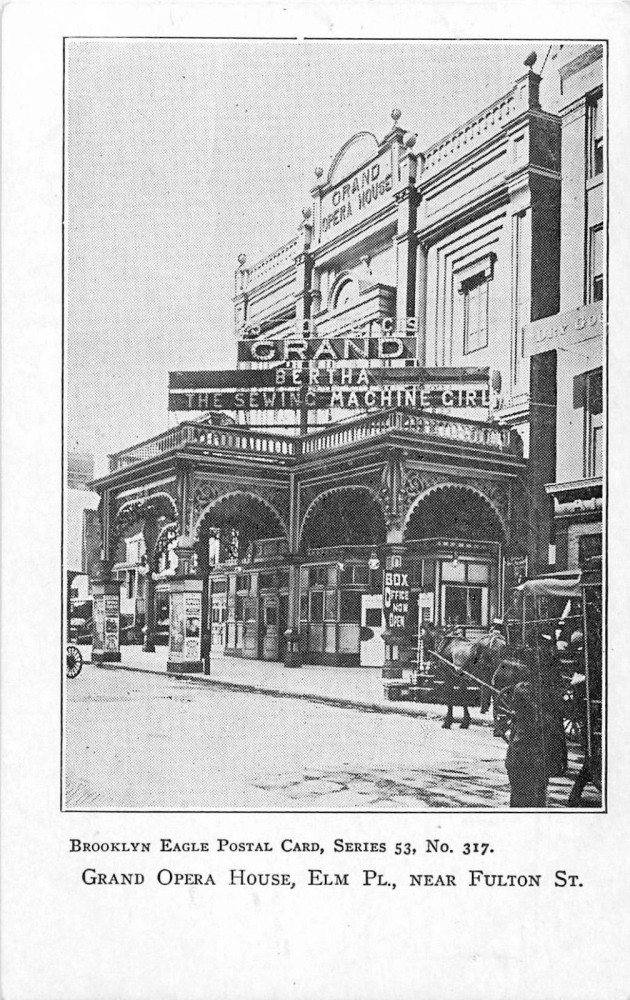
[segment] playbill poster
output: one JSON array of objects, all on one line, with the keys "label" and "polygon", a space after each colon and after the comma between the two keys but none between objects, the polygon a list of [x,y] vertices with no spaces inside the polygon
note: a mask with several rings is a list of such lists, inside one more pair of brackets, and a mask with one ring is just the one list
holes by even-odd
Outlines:
[{"label": "playbill poster", "polygon": [[627,291],[628,12],[622,3],[530,6],[365,4],[16,4],[3,10],[3,340],[2,997],[22,1000],[625,1000],[630,995],[626,649]]}]

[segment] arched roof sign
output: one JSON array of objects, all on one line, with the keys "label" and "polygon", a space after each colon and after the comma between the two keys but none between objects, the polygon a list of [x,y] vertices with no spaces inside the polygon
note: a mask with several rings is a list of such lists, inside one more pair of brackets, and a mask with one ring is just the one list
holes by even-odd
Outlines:
[{"label": "arched roof sign", "polygon": [[328,185],[334,185],[377,156],[379,148],[378,140],[372,132],[363,131],[357,133],[346,141],[334,158],[328,173]]}]

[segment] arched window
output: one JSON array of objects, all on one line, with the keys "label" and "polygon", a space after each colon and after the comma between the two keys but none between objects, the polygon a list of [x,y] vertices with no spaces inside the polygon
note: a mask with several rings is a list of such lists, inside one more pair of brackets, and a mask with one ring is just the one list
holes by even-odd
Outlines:
[{"label": "arched window", "polygon": [[348,278],[342,281],[334,292],[333,301],[333,309],[336,311],[342,310],[352,304],[357,299],[357,291],[356,284],[352,278]]}]

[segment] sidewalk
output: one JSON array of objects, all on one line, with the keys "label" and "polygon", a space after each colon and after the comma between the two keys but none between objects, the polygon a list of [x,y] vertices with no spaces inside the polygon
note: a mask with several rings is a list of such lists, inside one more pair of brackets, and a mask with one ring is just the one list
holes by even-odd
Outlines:
[{"label": "sidewalk", "polygon": [[[445,706],[386,701],[384,693],[381,668],[341,668],[307,665],[299,669],[287,669],[282,664],[213,654],[210,663],[210,675],[196,674],[168,674],[191,682],[266,694],[282,697],[301,698],[309,701],[382,713],[392,713],[405,716],[443,719],[446,713]],[[124,644],[121,648],[122,663],[108,665],[103,669],[123,669],[162,674],[166,674],[167,648],[159,645],[154,653],[146,653],[138,646]],[[491,725],[491,714],[481,715],[479,709],[470,709],[472,725]],[[81,647],[86,663],[91,659],[91,647]],[[456,726],[461,720],[461,709],[455,709]]]}]

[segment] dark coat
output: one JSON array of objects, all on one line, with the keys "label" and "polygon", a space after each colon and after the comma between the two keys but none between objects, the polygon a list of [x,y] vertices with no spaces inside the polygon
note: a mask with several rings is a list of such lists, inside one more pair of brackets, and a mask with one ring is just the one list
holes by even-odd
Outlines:
[{"label": "dark coat", "polygon": [[514,718],[506,759],[506,767],[509,775],[526,772],[547,780],[551,777],[564,775],[568,763],[566,743],[561,711],[556,703],[556,696],[553,688],[543,687],[539,695],[532,680],[521,681],[515,685],[512,703]]}]

